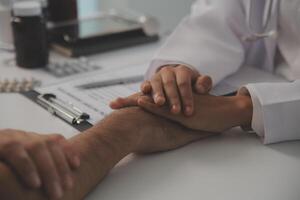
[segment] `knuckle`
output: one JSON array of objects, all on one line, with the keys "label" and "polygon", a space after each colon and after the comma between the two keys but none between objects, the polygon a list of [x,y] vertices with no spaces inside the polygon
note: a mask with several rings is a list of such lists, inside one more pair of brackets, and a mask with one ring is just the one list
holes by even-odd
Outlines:
[{"label": "knuckle", "polygon": [[146,81],[144,81],[141,85],[141,87],[145,87],[149,85],[150,84],[148,80]]},{"label": "knuckle", "polygon": [[164,81],[164,85],[167,87],[173,87],[174,85],[174,81],[169,79]]},{"label": "knuckle", "polygon": [[3,129],[2,131],[8,133],[13,132],[13,129],[5,128],[7,129]]},{"label": "knuckle", "polygon": [[16,132],[23,132],[21,131],[9,128],[5,128],[4,130],[3,128],[3,132],[13,133]]},{"label": "knuckle", "polygon": [[42,141],[33,141],[35,142],[31,142],[27,147],[29,151],[30,150],[34,152],[38,152],[45,147],[45,143]]},{"label": "knuckle", "polygon": [[195,71],[186,66],[179,66],[178,68],[177,75],[179,73],[184,74],[190,77],[192,77],[195,73]]},{"label": "knuckle", "polygon": [[54,134],[50,135],[47,139],[49,141],[57,142],[62,140],[66,140],[65,137],[60,134]]},{"label": "knuckle", "polygon": [[185,71],[188,72],[191,70],[189,68],[183,65],[179,65],[179,66],[175,68],[181,71]]},{"label": "knuckle", "polygon": [[3,150],[8,153],[12,153],[13,152],[17,149],[23,145],[18,141],[9,141],[4,144],[3,145]]},{"label": "knuckle", "polygon": [[172,71],[173,69],[173,67],[168,66],[164,66],[166,67],[161,68],[160,72],[163,73],[168,73]]},{"label": "knuckle", "polygon": [[187,81],[182,81],[184,82],[179,82],[178,84],[178,88],[181,90],[187,90],[188,89],[190,85]]},{"label": "knuckle", "polygon": [[212,78],[209,76],[204,76],[202,77],[201,77],[205,85],[206,84],[212,84]]},{"label": "knuckle", "polygon": [[152,77],[150,82],[153,83],[160,82],[161,80],[161,78],[159,74],[157,74]]},{"label": "knuckle", "polygon": [[47,146],[52,147],[54,147],[58,145],[58,141],[57,140],[50,137],[45,139],[45,144],[46,142]]}]

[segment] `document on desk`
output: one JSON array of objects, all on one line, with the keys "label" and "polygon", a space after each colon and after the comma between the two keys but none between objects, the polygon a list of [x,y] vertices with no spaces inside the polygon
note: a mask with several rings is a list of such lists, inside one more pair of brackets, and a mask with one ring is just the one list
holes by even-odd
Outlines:
[{"label": "document on desk", "polygon": [[147,64],[143,64],[136,66],[132,66],[120,69],[111,70],[98,72],[98,73],[86,75],[79,79],[70,81],[64,83],[56,84],[43,88],[37,89],[37,92],[44,94],[49,93],[55,94],[59,98],[71,103],[78,108],[83,111],[90,115],[89,123],[94,124],[103,118],[107,115],[113,111],[109,106],[110,101],[118,97],[125,97],[130,95],[138,91],[141,81],[137,82],[133,82],[128,84],[114,84],[110,86],[102,87],[91,89],[84,89],[80,87],[80,86],[101,81],[106,82],[110,80],[116,80],[118,79],[123,80],[127,78],[142,76],[145,73],[148,66]]},{"label": "document on desk", "polygon": [[[79,79],[39,89],[37,91],[44,94],[49,93],[55,94],[59,98],[72,103],[72,104],[90,115],[89,121],[92,125],[96,123],[107,115],[113,111],[109,106],[110,101],[118,97],[125,97],[139,91],[140,82],[125,84],[116,84],[109,86],[87,89],[80,88],[80,86],[101,81],[108,83],[111,80],[117,80],[118,78],[121,80],[132,77],[141,76],[146,72],[147,66],[146,64],[142,65],[129,67],[112,71],[101,72],[93,74],[90,74]],[[217,95],[222,95],[236,91],[240,87],[248,83],[265,82],[284,81],[284,79],[254,68],[245,67],[235,74],[227,78],[213,89],[212,94]]]}]

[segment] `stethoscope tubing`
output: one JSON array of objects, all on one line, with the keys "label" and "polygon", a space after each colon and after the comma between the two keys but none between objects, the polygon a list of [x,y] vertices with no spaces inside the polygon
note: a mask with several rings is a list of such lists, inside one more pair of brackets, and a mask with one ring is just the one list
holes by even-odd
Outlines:
[{"label": "stethoscope tubing", "polygon": [[270,26],[271,20],[272,15],[273,17],[273,13],[277,12],[277,1],[279,0],[266,0],[266,2],[264,6],[264,11],[263,15],[262,22],[261,30],[255,30],[254,25],[253,26],[255,19],[256,21],[256,16],[254,16],[255,12],[255,8],[257,8],[257,7],[254,2],[258,1],[261,5],[261,0],[249,0],[248,13],[247,19],[246,20],[247,26],[251,34],[242,39],[245,41],[251,42],[256,41],[267,38],[276,37],[277,37],[277,30],[272,30],[274,29],[267,30]]}]

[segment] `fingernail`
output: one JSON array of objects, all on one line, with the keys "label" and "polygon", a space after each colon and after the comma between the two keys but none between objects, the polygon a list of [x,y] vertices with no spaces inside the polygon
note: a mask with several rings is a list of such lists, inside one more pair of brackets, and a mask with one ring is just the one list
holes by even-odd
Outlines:
[{"label": "fingernail", "polygon": [[172,112],[175,114],[179,113],[180,109],[179,106],[175,105],[173,105],[172,108]]},{"label": "fingernail", "polygon": [[193,110],[191,106],[187,106],[185,110],[186,115],[191,115],[193,112]]},{"label": "fingernail", "polygon": [[61,187],[59,183],[60,182],[53,182],[53,192],[54,196],[56,199],[60,199],[63,195],[63,192]]},{"label": "fingernail", "polygon": [[155,103],[160,105],[163,104],[164,104],[165,99],[163,97],[159,96],[157,96],[155,100]]},{"label": "fingernail", "polygon": [[38,173],[32,173],[29,175],[30,179],[31,181],[32,179],[33,186],[36,187],[40,187],[41,185],[41,181],[38,175],[36,174]]},{"label": "fingernail", "polygon": [[71,176],[69,175],[68,174],[65,178],[65,184],[67,189],[72,189],[73,187],[73,180]]},{"label": "fingernail", "polygon": [[137,102],[139,106],[140,105],[143,104],[144,101],[142,100],[144,99],[138,98]]},{"label": "fingernail", "polygon": [[146,84],[144,85],[143,86],[143,92],[148,92],[148,90],[149,90],[151,86],[150,86]]},{"label": "fingernail", "polygon": [[154,97],[154,98],[155,103],[159,103],[158,102],[161,98],[162,97],[158,94],[157,93]]},{"label": "fingernail", "polygon": [[198,85],[198,92],[203,93],[205,92],[205,90],[204,86],[200,85]]}]

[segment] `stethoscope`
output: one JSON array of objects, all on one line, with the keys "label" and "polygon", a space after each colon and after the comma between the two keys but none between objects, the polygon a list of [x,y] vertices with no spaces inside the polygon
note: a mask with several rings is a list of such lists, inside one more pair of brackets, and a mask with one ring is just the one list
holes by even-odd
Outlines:
[{"label": "stethoscope", "polygon": [[[268,38],[276,39],[278,35],[278,34],[277,30],[272,29],[268,30],[270,26],[271,20],[271,18],[275,12],[277,12],[278,7],[277,6],[277,1],[279,0],[266,0],[266,2],[264,8],[265,8],[262,21],[262,25],[260,29],[261,30],[255,30],[254,25],[253,25],[256,19],[256,16],[254,16],[255,10],[258,6],[255,6],[255,0],[249,0],[248,10],[247,17],[247,26],[250,32],[250,34],[244,37],[243,40],[247,42],[253,42]],[[257,2],[262,1],[260,0],[256,0]]]}]

